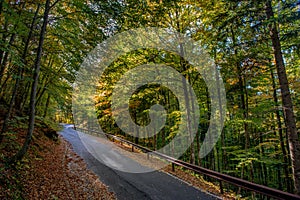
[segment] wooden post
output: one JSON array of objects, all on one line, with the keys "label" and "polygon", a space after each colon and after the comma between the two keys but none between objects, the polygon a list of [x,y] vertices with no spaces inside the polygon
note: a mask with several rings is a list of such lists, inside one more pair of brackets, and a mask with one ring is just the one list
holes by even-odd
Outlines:
[{"label": "wooden post", "polygon": [[223,194],[224,194],[223,186],[223,182],[221,180],[219,181],[220,187],[220,193]]},{"label": "wooden post", "polygon": [[175,165],[176,164],[172,163],[172,171],[175,172]]}]

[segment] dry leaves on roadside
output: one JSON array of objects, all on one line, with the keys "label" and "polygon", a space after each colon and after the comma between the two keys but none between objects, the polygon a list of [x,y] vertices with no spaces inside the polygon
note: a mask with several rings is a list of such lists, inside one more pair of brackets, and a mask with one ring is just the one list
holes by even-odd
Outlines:
[{"label": "dry leaves on roadside", "polygon": [[107,187],[99,181],[98,177],[95,174],[88,170],[83,160],[77,155],[73,151],[70,144],[60,137],[60,143],[56,144],[49,140],[43,144],[47,146],[40,154],[41,158],[37,158],[33,161],[29,170],[26,174],[23,184],[24,197],[27,199],[115,199],[113,193],[109,192]]}]

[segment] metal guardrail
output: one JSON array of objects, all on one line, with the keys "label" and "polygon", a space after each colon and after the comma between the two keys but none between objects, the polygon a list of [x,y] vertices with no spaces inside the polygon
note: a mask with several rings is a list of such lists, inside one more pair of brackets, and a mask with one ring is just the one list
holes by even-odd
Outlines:
[{"label": "metal guardrail", "polygon": [[199,173],[218,180],[221,182],[223,181],[228,183],[245,189],[251,191],[262,194],[266,196],[278,199],[286,200],[287,199],[291,200],[298,199],[300,200],[300,196],[279,190],[275,189],[262,185],[257,184],[249,181],[234,177],[224,174],[195,165],[179,160],[169,156],[149,149],[135,143],[116,136],[114,135],[101,132],[93,130],[89,130],[75,127],[74,130],[80,130],[89,132],[97,134],[105,135],[107,138],[111,138],[128,144],[132,146],[132,152],[134,149],[134,147],[141,150],[149,155],[149,153],[157,156],[166,160],[171,163],[173,168],[175,164],[176,165],[181,166],[192,171]]}]

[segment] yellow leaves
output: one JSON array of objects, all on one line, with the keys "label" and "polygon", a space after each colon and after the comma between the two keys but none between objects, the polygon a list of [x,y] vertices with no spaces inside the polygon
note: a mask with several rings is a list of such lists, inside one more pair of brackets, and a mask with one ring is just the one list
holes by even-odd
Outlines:
[{"label": "yellow leaves", "polygon": [[110,105],[110,102],[108,101],[103,101],[96,103],[95,106],[98,107],[105,107]]},{"label": "yellow leaves", "polygon": [[229,78],[225,81],[228,83],[229,83],[229,85],[232,85],[230,86],[238,84],[238,79],[236,78]]},{"label": "yellow leaves", "polygon": [[238,110],[239,108],[239,106],[238,105],[234,105],[233,108],[234,110]]},{"label": "yellow leaves", "polygon": [[104,111],[103,109],[103,114],[106,115],[112,115],[112,113],[111,109],[105,109]]}]

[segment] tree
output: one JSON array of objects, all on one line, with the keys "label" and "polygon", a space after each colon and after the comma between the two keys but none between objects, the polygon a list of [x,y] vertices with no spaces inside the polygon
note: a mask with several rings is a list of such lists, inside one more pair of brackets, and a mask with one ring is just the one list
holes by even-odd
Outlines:
[{"label": "tree", "polygon": [[14,162],[18,160],[21,160],[27,151],[32,138],[33,130],[34,130],[35,116],[35,106],[37,90],[38,83],[40,71],[42,54],[43,46],[45,38],[46,30],[48,22],[49,14],[51,7],[53,7],[58,1],[54,2],[53,5],[50,5],[50,0],[46,0],[45,6],[44,10],[43,23],[40,34],[39,43],[39,45],[37,51],[36,59],[33,68],[34,68],[34,72],[33,79],[34,81],[32,85],[30,99],[30,109],[28,130],[26,138],[24,143],[22,147],[18,152],[11,160],[11,162]]},{"label": "tree", "polygon": [[271,37],[274,54],[276,65],[277,72],[280,85],[282,101],[286,121],[288,130],[288,138],[290,150],[290,154],[292,163],[292,169],[293,173],[294,185],[296,193],[300,195],[300,160],[297,158],[300,158],[300,146],[297,127],[296,126],[296,121],[295,119],[293,105],[288,82],[285,66],[282,54],[281,45],[276,24],[277,23],[270,21],[274,19],[274,14],[272,6],[272,1],[267,0],[266,5],[266,14],[269,21],[270,19],[269,25],[270,37]]},{"label": "tree", "polygon": [[[15,104],[15,100],[18,93],[19,89],[19,85],[23,75],[24,68],[23,64],[18,67],[18,71],[15,86],[14,84],[14,89],[13,89],[11,98],[8,110],[5,117],[0,134],[0,143],[1,143],[3,139],[3,135],[6,131],[7,127],[7,124],[10,118],[11,114],[12,111]],[[26,63],[25,60],[27,55],[29,44],[31,38],[33,33],[34,26],[36,22],[38,15],[39,10],[40,8],[40,4],[38,4],[37,8],[35,13],[31,24],[29,33],[28,34],[22,56],[22,60],[25,66]]]}]

